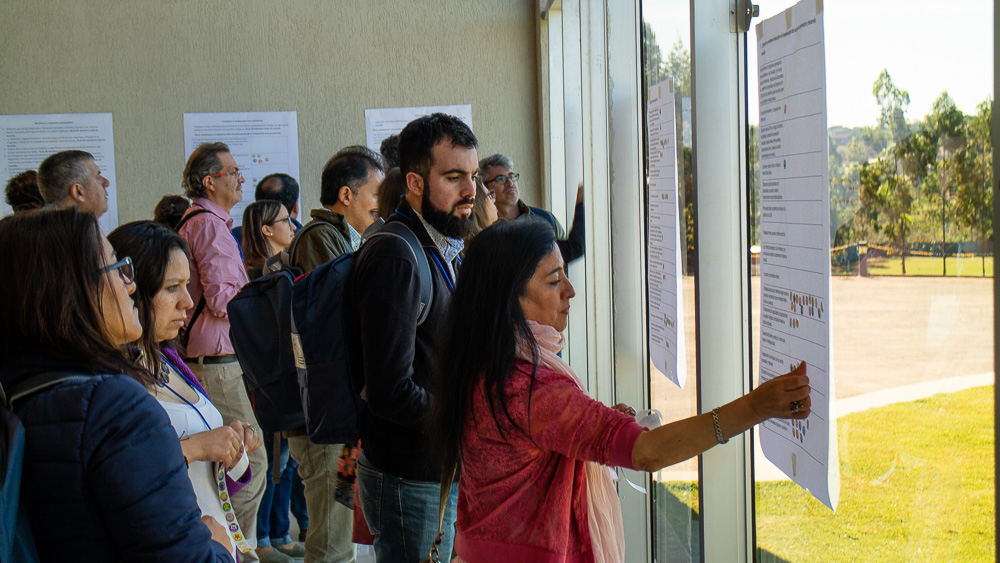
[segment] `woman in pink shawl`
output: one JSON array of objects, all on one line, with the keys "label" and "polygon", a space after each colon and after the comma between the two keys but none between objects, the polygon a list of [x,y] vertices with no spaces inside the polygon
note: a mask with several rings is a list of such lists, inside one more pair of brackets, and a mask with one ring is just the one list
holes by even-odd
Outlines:
[{"label": "woman in pink shawl", "polygon": [[481,232],[469,246],[450,307],[450,322],[442,354],[443,369],[435,409],[436,432],[443,436],[443,476],[448,479],[456,469],[460,480],[455,549],[466,562],[624,562],[624,539],[620,506],[609,466],[651,471],[688,459],[769,418],[806,418],[809,414],[809,389],[804,367],[764,383],[749,394],[708,413],[649,430],[634,421],[635,411],[621,404],[610,408],[590,398],[575,372],[558,356],[574,291],[550,226],[538,220],[503,221]]}]

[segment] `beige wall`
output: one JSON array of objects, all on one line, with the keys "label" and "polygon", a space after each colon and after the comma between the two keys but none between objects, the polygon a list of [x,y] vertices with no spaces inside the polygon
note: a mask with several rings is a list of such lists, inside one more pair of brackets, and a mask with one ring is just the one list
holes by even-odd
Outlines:
[{"label": "beige wall", "polygon": [[182,113],[187,112],[262,111],[297,110],[303,207],[318,207],[320,172],[325,161],[341,146],[364,143],[364,108],[470,103],[481,155],[504,151],[518,162],[525,200],[541,202],[536,21],[537,2],[520,0],[352,1],[330,0],[4,0],[0,5],[0,114],[112,112],[113,116],[120,222],[150,217],[155,204],[164,193],[179,193],[184,159]]}]

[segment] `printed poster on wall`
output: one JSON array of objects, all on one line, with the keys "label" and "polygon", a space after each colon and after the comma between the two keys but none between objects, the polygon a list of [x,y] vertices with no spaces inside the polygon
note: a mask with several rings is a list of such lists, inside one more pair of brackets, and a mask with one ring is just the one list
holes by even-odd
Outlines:
[{"label": "printed poster on wall", "polygon": [[[27,170],[37,170],[42,161],[52,154],[68,150],[81,150],[91,153],[101,173],[110,183],[107,189],[108,199],[108,211],[98,220],[102,229],[106,234],[118,226],[117,187],[112,120],[112,113],[0,115],[0,133],[3,137],[0,147],[0,164],[3,173],[4,185],[12,177]],[[0,198],[0,214],[7,215],[13,211],[4,198]]]},{"label": "printed poster on wall", "polygon": [[411,120],[434,113],[444,113],[458,117],[472,129],[471,104],[458,105],[428,106],[395,108],[365,109],[366,146],[378,152],[383,140],[394,134],[398,134]]},{"label": "printed poster on wall", "polygon": [[681,271],[679,212],[677,192],[677,158],[674,86],[671,78],[649,88],[647,107],[647,131],[649,158],[649,172],[647,196],[648,222],[648,244],[647,287],[649,308],[648,319],[649,350],[653,369],[683,389],[686,381],[686,371],[682,302],[680,289]]},{"label": "printed poster on wall", "polygon": [[184,113],[185,162],[197,146],[211,142],[222,142],[227,144],[245,179],[243,186],[243,200],[235,205],[230,214],[233,218],[233,227],[241,226],[245,207],[254,200],[254,193],[258,182],[268,175],[275,173],[288,174],[300,182],[297,118],[297,111],[276,112],[208,113]]},{"label": "printed poster on wall", "polygon": [[809,418],[802,420],[769,420],[760,426],[761,447],[767,459],[829,508],[837,508],[840,484],[835,415],[830,304],[831,294],[828,155],[824,32],[822,3],[816,0],[804,0],[782,13],[756,25],[759,71],[759,129],[761,200],[761,318],[759,354],[761,382],[789,371],[804,360],[810,380],[812,408]]}]

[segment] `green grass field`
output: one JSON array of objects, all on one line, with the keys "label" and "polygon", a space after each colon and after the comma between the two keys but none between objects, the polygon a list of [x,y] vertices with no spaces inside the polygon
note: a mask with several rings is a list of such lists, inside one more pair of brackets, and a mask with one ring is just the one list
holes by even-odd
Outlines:
[{"label": "green grass field", "polygon": [[[849,415],[837,420],[842,482],[839,506],[834,513],[792,482],[760,482],[756,487],[758,561],[823,562],[856,561],[995,561],[994,518],[993,387],[981,387]],[[692,519],[697,527],[697,488],[691,483],[657,483],[656,506],[670,511],[661,516],[675,528]]]},{"label": "green grass field", "polygon": [[[948,276],[975,277],[983,277],[984,261],[982,257],[947,257],[946,262]],[[943,276],[942,261],[940,257],[910,256],[906,257],[906,276]],[[895,276],[902,275],[902,260],[899,256],[890,258],[870,259],[868,263],[868,270],[870,275],[880,275]],[[986,277],[992,277],[994,270],[993,257],[985,257]],[[855,273],[858,265],[853,265]]]}]

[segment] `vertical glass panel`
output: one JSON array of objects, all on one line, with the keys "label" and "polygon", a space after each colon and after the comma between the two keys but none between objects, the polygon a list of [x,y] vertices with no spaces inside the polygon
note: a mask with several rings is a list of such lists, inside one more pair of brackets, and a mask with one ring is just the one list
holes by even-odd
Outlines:
[{"label": "vertical glass panel", "polygon": [[[683,348],[676,351],[684,382],[683,389],[668,378],[653,360],[650,366],[650,392],[652,407],[662,414],[665,423],[697,415],[694,278],[697,272],[694,250],[694,207],[692,165],[690,24],[690,7],[687,0],[660,0],[641,3],[642,25],[642,53],[645,110],[649,105],[649,88],[672,79],[673,92],[674,154],[673,160],[678,214],[681,274],[677,298],[679,310],[676,329]],[[667,562],[701,561],[698,503],[698,462],[696,458],[653,473],[653,552],[655,561]],[[662,154],[650,154],[650,141],[646,138],[646,173],[648,194],[651,178],[665,169],[659,165]],[[660,289],[647,287],[647,297],[651,303]],[[647,262],[651,270],[656,268],[657,258],[649,255]],[[652,229],[647,232],[647,243],[659,234]],[[650,304],[650,322],[658,322]],[[650,213],[657,213],[647,209],[647,226],[650,222]],[[659,145],[651,150],[658,152]]]},{"label": "vertical glass panel", "polygon": [[[993,253],[990,245],[992,198],[992,149],[990,135],[993,59],[992,3],[986,0],[967,0],[930,14],[917,5],[882,0],[826,2],[825,19],[831,233],[833,357],[841,484],[839,505],[834,513],[793,483],[763,457],[758,444],[755,451],[755,509],[758,561],[994,561],[995,552],[993,409]],[[752,245],[760,242],[756,34],[748,33],[748,79],[751,158]],[[759,345],[760,282],[752,277],[754,349]],[[789,8],[791,1],[761,0],[762,20]]]}]

